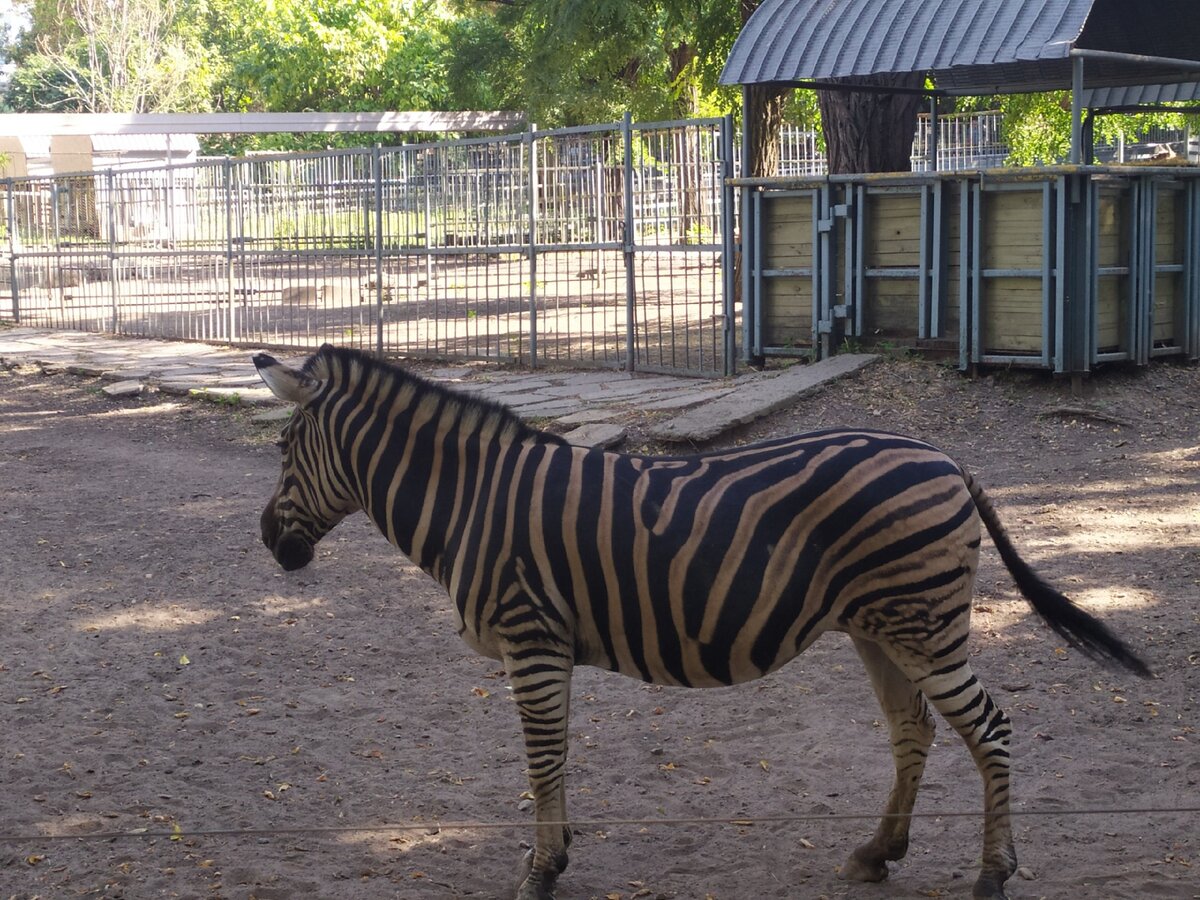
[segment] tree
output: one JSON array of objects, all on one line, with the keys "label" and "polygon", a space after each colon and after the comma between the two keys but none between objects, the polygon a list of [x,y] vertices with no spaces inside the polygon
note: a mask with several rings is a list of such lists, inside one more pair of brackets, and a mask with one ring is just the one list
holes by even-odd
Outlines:
[{"label": "tree", "polygon": [[[1071,109],[1070,93],[1062,91],[1046,93],[1007,95],[996,99],[995,103],[1002,113],[1002,136],[1009,148],[1008,163],[1019,166],[1052,164],[1066,160],[1070,151]],[[1114,144],[1122,137],[1127,139],[1144,134],[1153,126],[1183,130],[1191,122],[1195,127],[1197,116],[1188,116],[1183,108],[1178,112],[1159,112],[1140,114],[1105,115],[1094,118],[1095,141]]]},{"label": "tree", "polygon": [[895,75],[881,75],[855,80],[859,83],[881,89],[896,88],[910,93],[897,93],[830,90],[817,91],[830,174],[905,171],[911,170],[912,140],[923,98],[917,92],[925,86],[925,76],[921,72]]},{"label": "tree", "polygon": [[32,27],[13,55],[18,64],[8,91],[9,102],[18,110],[56,109],[79,112],[197,111],[208,107],[209,81],[189,14],[194,7],[185,7],[182,0],[65,0],[60,5],[40,1],[30,4]]}]

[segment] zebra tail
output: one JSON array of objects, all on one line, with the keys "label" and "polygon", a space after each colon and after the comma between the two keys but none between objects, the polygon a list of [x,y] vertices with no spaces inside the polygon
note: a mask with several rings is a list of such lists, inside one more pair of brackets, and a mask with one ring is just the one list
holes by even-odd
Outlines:
[{"label": "zebra tail", "polygon": [[969,473],[963,470],[964,479],[981,518],[1004,563],[1023,595],[1049,627],[1069,644],[1094,659],[1104,663],[1117,664],[1142,677],[1151,677],[1152,671],[1105,624],[1091,615],[1049,584],[1020,556],[999,519],[987,494]]}]

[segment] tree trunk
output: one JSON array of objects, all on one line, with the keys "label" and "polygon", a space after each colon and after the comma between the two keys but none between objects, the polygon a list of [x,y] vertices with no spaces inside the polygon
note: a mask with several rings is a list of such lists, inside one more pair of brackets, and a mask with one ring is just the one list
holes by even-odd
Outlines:
[{"label": "tree trunk", "polygon": [[[750,139],[750,151],[747,170],[750,177],[768,177],[778,173],[781,151],[780,136],[785,98],[792,89],[772,85],[755,84],[748,87],[744,126]],[[744,26],[762,0],[740,0],[741,21]]]},{"label": "tree trunk", "polygon": [[[890,94],[842,91],[818,91],[818,99],[826,145],[830,174],[910,171],[913,135],[924,99],[920,94]],[[924,87],[925,76],[921,73],[882,75],[856,80],[873,86],[918,89]]]}]

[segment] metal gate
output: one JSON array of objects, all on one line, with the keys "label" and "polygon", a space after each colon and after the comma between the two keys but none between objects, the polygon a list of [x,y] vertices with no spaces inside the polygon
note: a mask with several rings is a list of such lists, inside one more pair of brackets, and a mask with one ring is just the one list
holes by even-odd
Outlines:
[{"label": "metal gate", "polygon": [[329,342],[399,355],[510,360],[530,365],[555,364],[710,374],[732,372],[736,355],[731,277],[733,140],[730,118],[635,124],[629,118],[614,124],[404,146],[202,161],[198,164],[4,181],[0,316],[29,325],[305,349]]}]

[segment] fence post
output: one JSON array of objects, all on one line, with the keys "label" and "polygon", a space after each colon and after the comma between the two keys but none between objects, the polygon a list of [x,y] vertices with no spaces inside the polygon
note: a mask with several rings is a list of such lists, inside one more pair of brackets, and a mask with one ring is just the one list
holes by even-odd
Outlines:
[{"label": "fence post", "polygon": [[727,114],[721,121],[721,223],[723,314],[723,349],[725,358],[722,366],[723,374],[732,375],[736,373],[737,352],[736,311],[735,252],[735,190],[729,182],[734,174],[734,130],[732,114]]},{"label": "fence post", "polygon": [[227,268],[226,291],[226,301],[228,309],[229,329],[229,341],[233,341],[234,303],[234,264],[235,260],[234,249],[233,218],[232,161],[227,155],[223,161],[225,190],[226,234],[226,256]]},{"label": "fence post", "polygon": [[374,201],[374,251],[376,342],[376,353],[381,359],[384,353],[383,262],[383,187],[381,146],[377,143],[373,146],[371,160]]},{"label": "fence post", "polygon": [[528,148],[529,179],[528,216],[528,252],[530,285],[529,290],[529,318],[530,364],[531,368],[538,368],[538,356],[537,305],[538,301],[537,278],[538,269],[537,246],[539,177],[537,161],[536,124],[531,123],[528,131],[523,139]]},{"label": "fence post", "polygon": [[625,111],[622,121],[624,184],[624,224],[623,249],[626,279],[626,371],[632,373],[636,367],[636,313],[635,228],[633,175],[633,142],[632,113]]},{"label": "fence post", "polygon": [[108,246],[110,290],[112,306],[112,323],[111,330],[115,335],[118,331],[119,317],[118,269],[116,246],[116,214],[115,181],[113,169],[109,168],[106,172],[106,201],[108,208],[108,227],[109,235]]},{"label": "fence post", "polygon": [[18,275],[17,255],[18,239],[16,228],[14,190],[15,192],[15,181],[8,177],[5,181],[6,193],[6,219],[8,238],[10,281],[12,300],[12,311],[15,323],[20,324],[20,297]]}]

